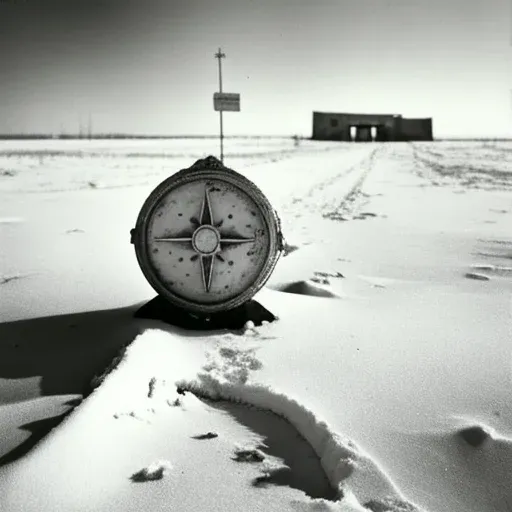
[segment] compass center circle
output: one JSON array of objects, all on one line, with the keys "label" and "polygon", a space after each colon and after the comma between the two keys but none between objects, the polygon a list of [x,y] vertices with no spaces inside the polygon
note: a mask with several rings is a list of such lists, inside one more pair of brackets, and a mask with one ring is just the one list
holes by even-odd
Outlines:
[{"label": "compass center circle", "polygon": [[201,254],[207,255],[212,254],[218,249],[220,242],[220,236],[217,230],[213,226],[208,225],[204,226],[200,226],[194,233],[192,239],[192,243],[195,251]]}]

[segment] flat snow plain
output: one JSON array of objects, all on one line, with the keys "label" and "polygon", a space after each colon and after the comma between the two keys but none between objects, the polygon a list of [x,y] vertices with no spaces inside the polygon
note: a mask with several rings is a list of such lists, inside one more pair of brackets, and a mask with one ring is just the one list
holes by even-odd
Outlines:
[{"label": "flat snow plain", "polygon": [[272,277],[256,299],[278,316],[278,321],[257,328],[250,324],[240,332],[191,332],[132,316],[139,306],[155,295],[138,267],[128,235],[149,192],[167,176],[218,150],[216,140],[104,141],[12,141],[0,143],[0,509],[4,511],[124,511],[128,510],[225,511],[357,511],[504,512],[512,510],[511,300],[512,278],[512,144],[493,141],[377,144],[332,143],[263,138],[226,140],[226,164],[255,181],[279,211],[287,243],[295,249],[280,261]]}]

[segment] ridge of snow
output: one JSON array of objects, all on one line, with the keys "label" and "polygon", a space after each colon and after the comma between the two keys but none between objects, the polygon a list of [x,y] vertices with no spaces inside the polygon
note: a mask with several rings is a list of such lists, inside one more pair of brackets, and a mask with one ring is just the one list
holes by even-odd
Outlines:
[{"label": "ridge of snow", "polygon": [[[216,362],[215,356],[210,354],[208,363],[196,379],[190,380],[183,379],[175,383],[178,388],[190,392],[199,397],[218,401],[223,400],[255,407],[270,411],[288,421],[311,446],[319,458],[322,466],[332,486],[337,490],[341,505],[352,507],[344,510],[387,510],[391,512],[408,511],[413,512],[421,509],[409,502],[378,466],[375,461],[351,440],[334,431],[329,424],[294,398],[286,395],[267,385],[249,382],[248,373],[250,369],[258,369],[257,360],[252,356],[253,349],[237,349],[221,346],[216,350],[221,360],[229,356],[229,365],[222,361]],[[356,505],[366,507],[357,509]]]}]

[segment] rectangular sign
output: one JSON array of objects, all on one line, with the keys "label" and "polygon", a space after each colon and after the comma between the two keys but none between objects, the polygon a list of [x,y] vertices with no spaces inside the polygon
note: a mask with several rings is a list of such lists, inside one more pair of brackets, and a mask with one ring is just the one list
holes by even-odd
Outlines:
[{"label": "rectangular sign", "polygon": [[240,111],[240,94],[236,93],[214,93],[213,99],[214,101],[214,111]]}]

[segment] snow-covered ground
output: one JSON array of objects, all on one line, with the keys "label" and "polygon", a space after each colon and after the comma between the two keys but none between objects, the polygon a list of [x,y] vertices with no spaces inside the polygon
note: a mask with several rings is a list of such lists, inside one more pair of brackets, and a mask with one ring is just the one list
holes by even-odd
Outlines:
[{"label": "snow-covered ground", "polygon": [[8,511],[281,510],[504,512],[512,510],[512,351],[510,347],[512,298],[512,144],[501,142],[455,142],[400,144],[352,144],[303,141],[297,149],[289,139],[227,139],[225,163],[250,178],[262,189],[280,213],[287,242],[298,248],[280,261],[269,283],[255,298],[278,316],[278,321],[258,327],[249,324],[242,332],[188,332],[153,321],[132,318],[133,312],[154,294],[138,267],[128,236],[144,199],[168,175],[217,150],[215,139],[152,141],[12,141],[0,143],[0,464],[0,509]]}]

